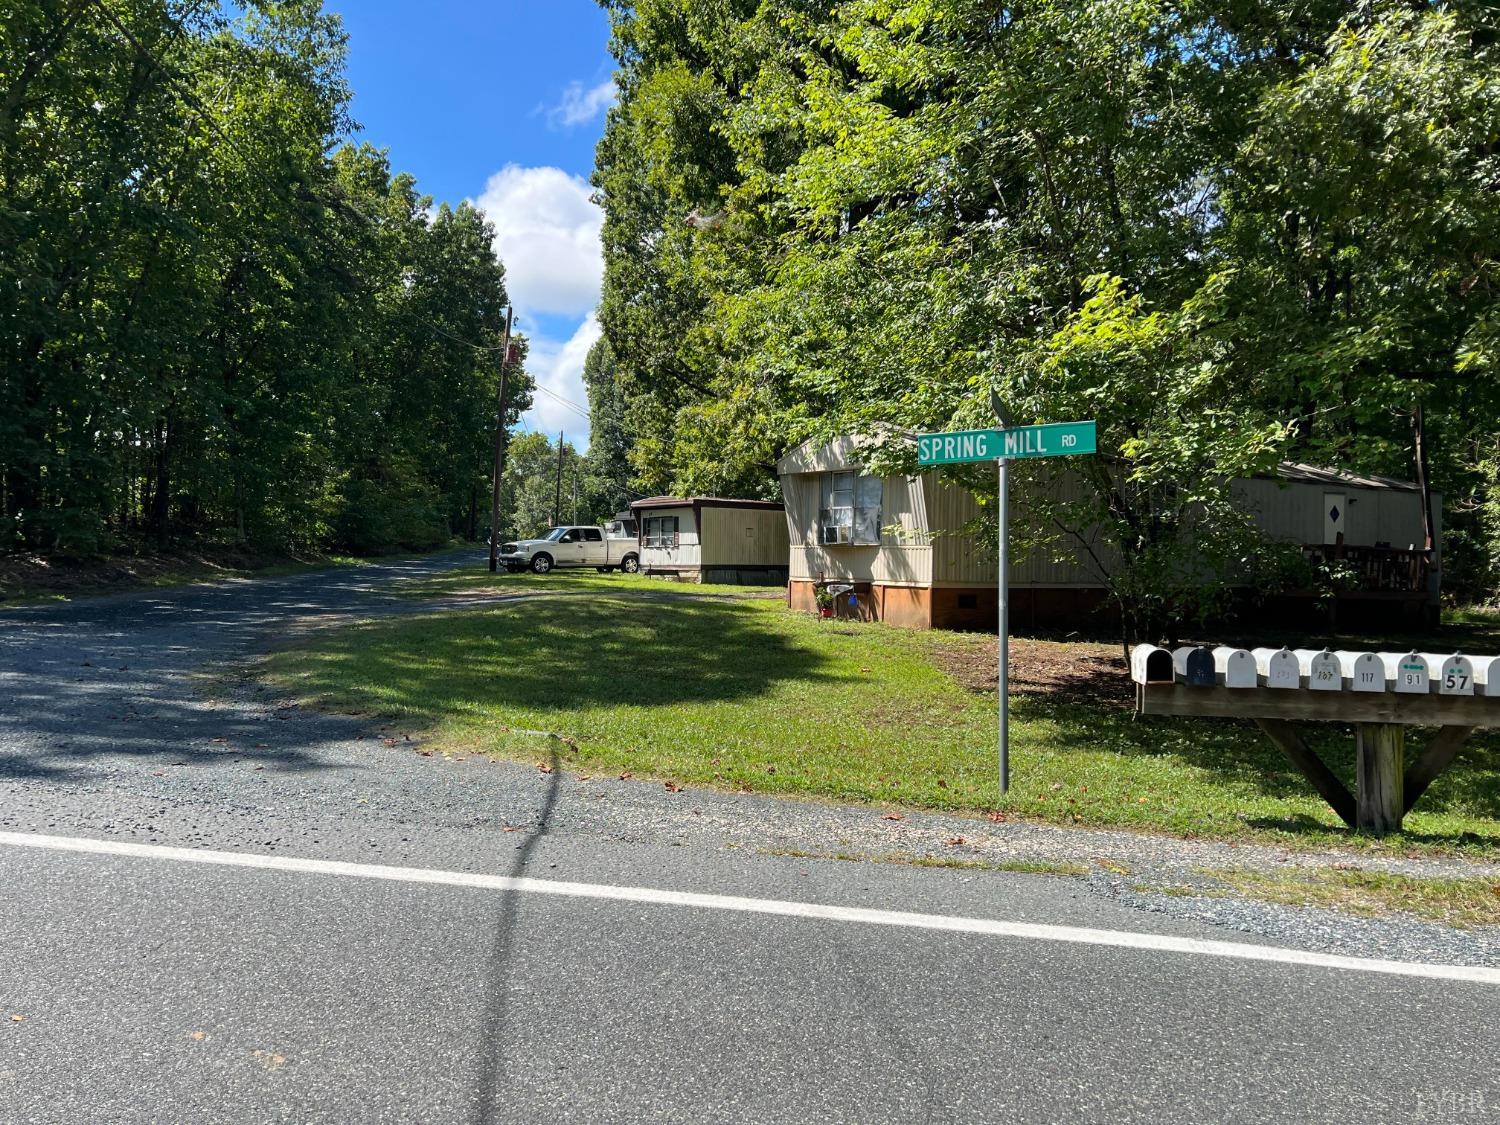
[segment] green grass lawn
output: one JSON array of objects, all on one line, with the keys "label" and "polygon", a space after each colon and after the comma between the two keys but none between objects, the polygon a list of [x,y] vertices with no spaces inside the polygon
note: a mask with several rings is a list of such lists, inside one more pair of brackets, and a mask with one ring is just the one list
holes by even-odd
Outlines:
[{"label": "green grass lawn", "polygon": [[411,583],[403,588],[403,594],[419,596],[479,595],[513,593],[542,593],[596,591],[604,593],[633,593],[650,592],[688,594],[725,594],[737,597],[756,597],[785,601],[785,587],[747,587],[738,585],[700,584],[638,574],[611,573],[603,574],[592,568],[561,568],[540,576],[529,571],[513,574],[503,571],[492,574],[485,569],[487,563],[482,559],[476,567],[456,570]]},{"label": "green grass lawn", "polygon": [[[1493,855],[1500,838],[1500,738],[1478,738],[1407,819],[1408,832],[1380,843],[1350,835],[1289,764],[1246,723],[1134,718],[1118,706],[1023,695],[1012,703],[1013,789],[1003,802],[996,792],[994,698],[965,687],[943,670],[994,643],[980,636],[816,620],[767,598],[645,598],[642,589],[687,595],[702,588],[590,573],[502,576],[477,585],[539,592],[596,592],[592,597],[549,597],[373,622],[317,635],[270,657],[267,674],[297,695],[335,709],[392,716],[401,730],[427,732],[442,749],[548,762],[553,743],[528,731],[562,735],[565,768],[751,791],[951,810],[994,811],[1009,817],[1304,845],[1340,843],[1401,851],[1463,850]],[[1335,771],[1352,778],[1352,738],[1336,728],[1318,728],[1320,748]],[[476,588],[471,576],[421,584],[423,592]]]}]

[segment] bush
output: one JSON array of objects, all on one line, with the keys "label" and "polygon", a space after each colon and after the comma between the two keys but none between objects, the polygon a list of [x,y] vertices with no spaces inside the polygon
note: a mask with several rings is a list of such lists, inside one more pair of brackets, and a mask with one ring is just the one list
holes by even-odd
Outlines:
[{"label": "bush", "polygon": [[373,554],[401,549],[426,550],[441,546],[448,539],[448,528],[443,514],[443,503],[436,489],[418,482],[354,480],[345,485],[342,509],[335,524],[338,546],[357,554]]}]

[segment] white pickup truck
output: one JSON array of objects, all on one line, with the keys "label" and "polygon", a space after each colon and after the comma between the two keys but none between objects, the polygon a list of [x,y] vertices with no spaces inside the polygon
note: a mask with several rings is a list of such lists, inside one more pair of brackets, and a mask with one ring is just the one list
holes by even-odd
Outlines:
[{"label": "white pickup truck", "polygon": [[554,527],[541,538],[504,542],[498,560],[512,573],[528,569],[538,574],[545,574],[556,568],[594,567],[601,572],[611,572],[617,568],[627,573],[639,571],[638,540],[616,522],[607,528],[596,525]]}]

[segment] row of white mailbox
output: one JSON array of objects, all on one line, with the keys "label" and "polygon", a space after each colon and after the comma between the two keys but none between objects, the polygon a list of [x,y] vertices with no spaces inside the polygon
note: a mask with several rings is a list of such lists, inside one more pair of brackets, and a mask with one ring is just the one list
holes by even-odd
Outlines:
[{"label": "row of white mailbox", "polygon": [[1131,674],[1135,683],[1182,683],[1192,686],[1221,686],[1237,689],[1261,688],[1423,694],[1500,696],[1500,657],[1453,654],[1366,652],[1320,650],[1189,646],[1172,650],[1140,644],[1132,650]]}]

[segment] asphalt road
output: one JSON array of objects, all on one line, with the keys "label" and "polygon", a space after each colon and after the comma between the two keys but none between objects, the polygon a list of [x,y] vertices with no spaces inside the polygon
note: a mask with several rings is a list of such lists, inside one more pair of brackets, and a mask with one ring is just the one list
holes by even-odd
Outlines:
[{"label": "asphalt road", "polygon": [[[1500,985],[1297,963],[1261,939],[1137,909],[1055,878],[803,859],[745,845],[760,822],[783,834],[855,830],[817,806],[706,794],[419,756],[356,719],[309,715],[217,674],[307,622],[404,608],[391,585],[474,556],[130,596],[0,612],[0,1122],[341,1121],[1480,1121],[1500,1119]],[[193,862],[165,848],[267,857],[282,868]],[[1229,937],[1275,959],[1206,955],[1191,940]],[[861,907],[939,917],[911,926],[870,922]],[[548,894],[512,878],[588,884],[575,895]],[[1145,934],[1166,948],[1127,948],[1117,936]],[[405,882],[370,865],[431,871]],[[1010,922],[1070,928],[1017,936]],[[119,852],[62,851],[68,839]],[[709,905],[678,893],[735,897]]]}]

